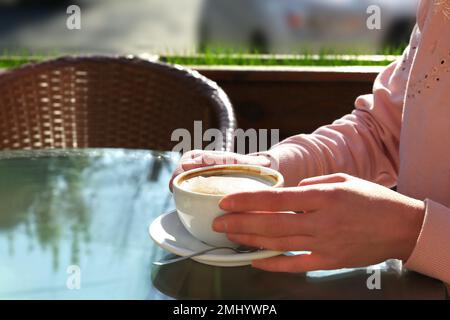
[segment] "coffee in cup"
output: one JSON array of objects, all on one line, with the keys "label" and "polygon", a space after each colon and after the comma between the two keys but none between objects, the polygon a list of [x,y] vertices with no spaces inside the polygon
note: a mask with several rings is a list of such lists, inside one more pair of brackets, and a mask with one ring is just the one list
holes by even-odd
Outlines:
[{"label": "coffee in cup", "polygon": [[224,195],[241,192],[252,191],[262,189],[267,189],[271,187],[271,183],[259,177],[242,174],[216,174],[218,175],[206,176],[196,176],[181,183],[180,187],[185,190],[198,193],[216,195]]},{"label": "coffee in cup", "polygon": [[282,186],[284,182],[283,177],[279,172],[268,168],[250,165],[222,165],[218,166],[200,168],[188,171],[181,174],[176,177],[173,182],[174,197],[179,218],[187,230],[196,238],[212,246],[237,246],[228,239],[225,234],[215,232],[212,228],[212,224],[215,218],[216,218],[226,213],[219,208],[219,202],[225,195],[233,193],[260,190],[266,190]]}]

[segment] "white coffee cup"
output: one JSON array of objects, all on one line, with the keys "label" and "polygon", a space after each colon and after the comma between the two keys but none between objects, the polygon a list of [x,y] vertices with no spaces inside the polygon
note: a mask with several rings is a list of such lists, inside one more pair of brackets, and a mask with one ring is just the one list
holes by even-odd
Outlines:
[{"label": "white coffee cup", "polygon": [[216,218],[226,213],[220,209],[219,204],[224,195],[210,194],[194,192],[185,188],[179,187],[183,182],[198,176],[231,175],[244,175],[250,178],[255,177],[256,179],[265,181],[272,187],[282,187],[284,183],[282,174],[272,169],[258,166],[237,164],[239,165],[223,165],[199,168],[184,172],[176,177],[173,182],[173,193],[179,218],[187,230],[196,238],[212,246],[237,246],[228,239],[225,234],[215,232],[212,228],[212,224],[215,218]]}]

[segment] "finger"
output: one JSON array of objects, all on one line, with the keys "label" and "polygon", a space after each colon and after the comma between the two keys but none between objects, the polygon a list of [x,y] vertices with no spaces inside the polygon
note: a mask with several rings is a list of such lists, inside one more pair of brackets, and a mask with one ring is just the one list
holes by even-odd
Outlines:
[{"label": "finger", "polygon": [[183,155],[183,156],[180,161],[180,166],[185,170],[189,170],[190,168],[189,167],[193,165],[199,165],[203,164],[202,158],[207,152],[199,150],[194,150]]},{"label": "finger", "polygon": [[265,214],[267,213],[232,213],[216,218],[213,223],[213,229],[217,232],[240,234],[250,234],[271,237],[281,237],[301,235],[314,235],[315,223],[313,215],[303,214],[275,213]]},{"label": "finger", "polygon": [[236,154],[225,152],[221,152],[209,153],[205,152],[205,153],[198,154],[194,157],[186,160],[182,162],[182,166],[185,171],[197,168],[216,165],[231,164],[237,164]]},{"label": "finger", "polygon": [[277,238],[273,238],[261,236],[254,235],[240,234],[226,234],[230,241],[238,243],[246,246],[258,248],[262,248],[270,250],[281,251],[311,251],[315,249],[315,239],[310,236],[297,236]]},{"label": "finger", "polygon": [[222,210],[230,212],[266,211],[270,211],[274,212],[281,211],[297,211],[310,212],[322,207],[323,203],[322,191],[314,186],[305,186],[307,187],[285,188],[248,192],[237,193],[228,195],[221,200],[219,204]]},{"label": "finger", "polygon": [[252,262],[252,266],[259,269],[272,272],[278,272],[301,273],[310,271],[323,270],[329,270],[337,268],[331,263],[319,255],[313,254],[305,254],[293,256],[281,256],[264,259],[256,260]]},{"label": "finger", "polygon": [[331,174],[333,175],[329,175],[314,177],[302,180],[299,184],[299,186],[305,186],[318,184],[335,183],[340,183],[348,181],[349,178],[350,177],[344,174]]},{"label": "finger", "polygon": [[188,152],[187,152],[183,154],[180,160],[180,163],[191,160],[196,158],[206,152],[202,150],[193,150]]},{"label": "finger", "polygon": [[181,164],[182,169],[185,171],[194,170],[192,169],[200,168],[208,166],[212,166],[211,165],[204,162],[199,158],[201,160],[189,160],[182,163]]},{"label": "finger", "polygon": [[242,164],[257,165],[266,167],[270,166],[270,161],[267,157],[261,156],[248,156],[234,153],[226,152],[216,152],[212,153],[206,153],[200,154],[193,158],[182,162],[183,170],[190,170],[196,168],[215,165],[236,164]]}]

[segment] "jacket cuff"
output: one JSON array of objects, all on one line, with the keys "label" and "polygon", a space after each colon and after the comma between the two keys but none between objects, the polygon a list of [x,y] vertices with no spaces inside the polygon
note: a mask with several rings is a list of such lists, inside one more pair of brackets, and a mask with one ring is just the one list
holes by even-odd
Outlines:
[{"label": "jacket cuff", "polygon": [[411,255],[405,265],[406,268],[441,280],[450,284],[450,209],[427,198],[425,202],[426,206],[426,210],[423,224],[415,247]]}]

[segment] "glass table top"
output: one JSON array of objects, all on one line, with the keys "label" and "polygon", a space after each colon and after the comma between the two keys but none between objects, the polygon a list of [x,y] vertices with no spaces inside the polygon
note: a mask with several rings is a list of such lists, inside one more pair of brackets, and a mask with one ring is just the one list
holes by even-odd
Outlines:
[{"label": "glass table top", "polygon": [[167,184],[179,158],[177,153],[113,149],[87,149],[82,150],[26,151],[0,152],[0,299],[387,299],[444,299],[446,295],[445,286],[439,281],[411,272],[404,271],[388,263],[376,267],[380,275],[381,289],[368,290],[367,283],[372,273],[364,269],[351,270],[321,271],[304,274],[291,274],[269,273],[247,267],[225,268],[206,266],[190,260],[164,267],[153,266],[151,262],[172,256],[154,244],[148,234],[148,226],[157,216],[174,209],[174,203]]}]

